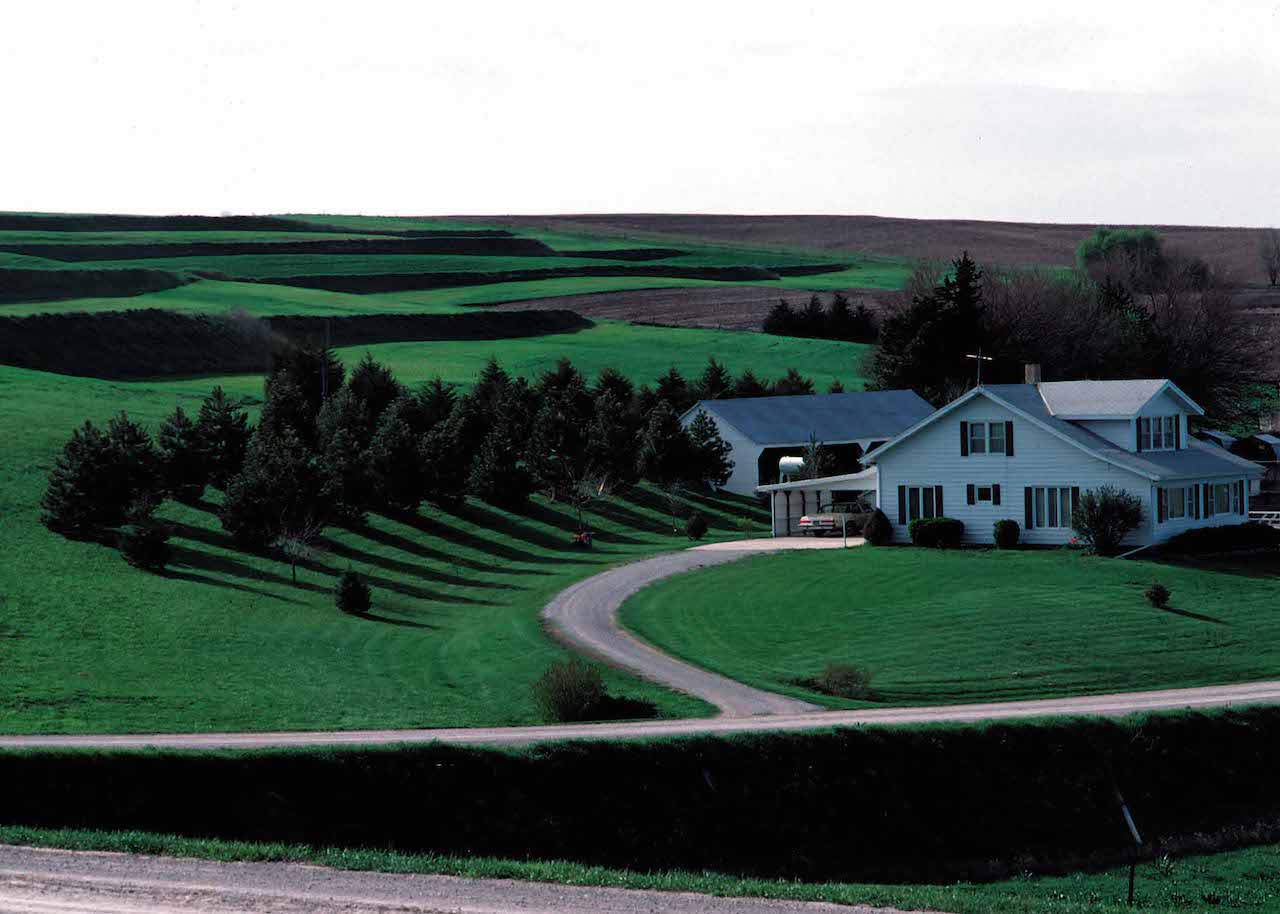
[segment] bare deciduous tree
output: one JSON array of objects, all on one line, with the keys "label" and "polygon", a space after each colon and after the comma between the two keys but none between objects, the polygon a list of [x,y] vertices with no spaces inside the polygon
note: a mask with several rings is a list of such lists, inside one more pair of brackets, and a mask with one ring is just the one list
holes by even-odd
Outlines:
[{"label": "bare deciduous tree", "polygon": [[1269,228],[1263,230],[1260,240],[1259,251],[1260,259],[1267,274],[1270,286],[1276,286],[1280,280],[1280,229]]},{"label": "bare deciduous tree", "polygon": [[323,525],[308,521],[294,527],[283,530],[270,542],[271,548],[291,565],[292,583],[297,584],[297,565],[313,559],[317,553],[316,545],[323,531]]}]

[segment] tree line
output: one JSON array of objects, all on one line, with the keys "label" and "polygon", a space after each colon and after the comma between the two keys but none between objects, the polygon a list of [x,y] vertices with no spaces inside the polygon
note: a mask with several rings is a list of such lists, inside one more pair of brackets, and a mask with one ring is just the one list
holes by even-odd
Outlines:
[{"label": "tree line", "polygon": [[1165,248],[1159,235],[1146,230],[1118,232],[1102,229],[1081,244],[1075,270],[1007,270],[980,266],[966,253],[949,264],[921,265],[908,283],[909,301],[883,319],[878,345],[863,367],[872,389],[911,388],[938,407],[975,385],[977,351],[992,358],[982,369],[985,382],[1021,382],[1024,363],[1041,363],[1046,379],[1169,378],[1207,409],[1208,420],[1227,427],[1253,419],[1258,384],[1268,377],[1268,361],[1274,342],[1233,301],[1234,287],[1221,270],[1199,258]]},{"label": "tree line", "polygon": [[794,309],[787,299],[781,299],[763,320],[761,328],[764,333],[806,338],[815,338],[867,343],[875,342],[878,335],[877,321],[872,311],[862,302],[853,307],[848,297],[837,291],[825,308],[819,295],[813,294],[804,308]]},{"label": "tree line", "polygon": [[697,399],[813,390],[812,381],[792,371],[772,385],[748,372],[735,378],[713,357],[700,377],[689,382],[675,369],[639,389],[616,369],[605,369],[591,382],[566,358],[532,382],[512,376],[491,358],[469,392],[437,378],[411,389],[368,354],[349,373],[330,348],[297,346],[278,352],[265,383],[265,400],[256,427],[243,404],[216,387],[192,419],[180,406],[159,425],[155,436],[122,411],[102,428],[89,421],[74,431],[52,469],[41,504],[43,524],[70,537],[99,538],[114,531],[127,558],[145,567],[162,566],[164,532],[153,513],[165,498],[194,503],[210,485],[224,492],[218,513],[222,525],[244,548],[274,549],[293,561],[330,524],[362,524],[368,512],[412,513],[425,502],[447,507],[469,496],[519,512],[534,492],[575,507],[581,530],[589,504],[645,479],[667,495],[675,526],[676,499],[681,492],[724,484],[734,465],[712,419],[702,410],[685,428],[679,418]]}]

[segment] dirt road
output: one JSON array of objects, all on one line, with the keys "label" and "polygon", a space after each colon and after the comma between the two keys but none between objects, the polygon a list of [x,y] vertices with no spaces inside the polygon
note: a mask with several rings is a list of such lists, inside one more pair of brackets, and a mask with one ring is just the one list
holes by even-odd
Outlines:
[{"label": "dirt road", "polygon": [[720,898],[691,894],[572,886],[507,880],[354,872],[287,863],[227,863],[125,854],[47,850],[0,845],[0,914],[164,914],[195,911],[216,914],[414,914],[457,912],[472,914],[645,914],[660,911],[676,914],[796,914],[826,912],[850,914],[884,914],[885,909],[738,898]]}]

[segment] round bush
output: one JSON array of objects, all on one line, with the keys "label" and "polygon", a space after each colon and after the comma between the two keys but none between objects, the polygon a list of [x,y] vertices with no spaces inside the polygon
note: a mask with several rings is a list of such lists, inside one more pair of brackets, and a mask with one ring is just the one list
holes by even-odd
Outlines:
[{"label": "round bush", "polygon": [[169,533],[165,527],[157,524],[137,524],[131,523],[120,527],[117,536],[117,545],[122,556],[130,565],[152,572],[162,572],[170,559],[170,550],[168,545]]},{"label": "round bush", "polygon": [[685,532],[689,539],[694,540],[700,540],[705,536],[708,530],[708,524],[704,516],[700,513],[695,512],[686,520],[685,527]]},{"label": "round bush", "polygon": [[340,576],[335,587],[335,603],[342,612],[354,615],[362,615],[369,611],[371,604],[371,589],[358,574],[352,571],[345,571]]},{"label": "round bush", "polygon": [[994,542],[999,549],[1009,549],[1014,547],[1018,544],[1020,537],[1020,526],[1016,521],[1009,519],[1004,519],[994,522]]},{"label": "round bush", "polygon": [[1158,608],[1163,609],[1167,607],[1172,594],[1167,587],[1157,580],[1153,580],[1152,584],[1144,591],[1144,596],[1152,605]]},{"label": "round bush", "polygon": [[957,548],[961,543],[964,530],[964,522],[948,517],[935,517],[912,520],[908,527],[909,534],[913,544],[921,547],[944,548]]},{"label": "round bush", "polygon": [[868,544],[876,546],[886,545],[893,539],[893,528],[888,518],[883,511],[877,508],[870,516],[863,527],[863,536]]},{"label": "round bush", "polygon": [[556,722],[578,722],[596,719],[607,700],[607,695],[601,674],[597,668],[577,658],[566,661],[553,663],[541,677],[533,683],[532,692],[534,701],[544,718]]}]

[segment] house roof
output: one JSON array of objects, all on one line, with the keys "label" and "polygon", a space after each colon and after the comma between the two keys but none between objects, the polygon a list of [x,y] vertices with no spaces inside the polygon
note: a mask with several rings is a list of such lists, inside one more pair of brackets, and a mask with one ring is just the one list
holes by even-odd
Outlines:
[{"label": "house roof", "polygon": [[874,462],[922,428],[976,396],[985,396],[1036,423],[1052,434],[1083,451],[1118,467],[1156,481],[1163,480],[1249,473],[1261,475],[1262,467],[1213,445],[1192,439],[1180,450],[1132,452],[1085,428],[1057,417],[1051,411],[1037,385],[1005,384],[975,388],[867,456],[868,462]]},{"label": "house roof", "polygon": [[1091,380],[1044,382],[1036,385],[1051,415],[1064,419],[1111,418],[1132,418],[1150,401],[1167,390],[1183,401],[1189,411],[1202,415],[1205,411],[1168,379],[1133,379],[1129,380]]},{"label": "house roof", "polygon": [[888,440],[933,412],[933,407],[912,390],[891,390],[871,392],[700,400],[684,414],[686,418],[695,415],[700,408],[718,417],[754,443],[763,446],[797,445],[808,441],[812,433],[820,441],[832,443],[871,439]]},{"label": "house roof", "polygon": [[852,487],[874,490],[879,471],[874,467],[868,467],[858,472],[818,478],[810,478],[757,486],[755,491],[762,492],[783,491],[816,488],[827,488],[845,484],[857,484]]},{"label": "house roof", "polygon": [[1200,429],[1193,434],[1203,440],[1210,440],[1214,442],[1224,449],[1229,449],[1238,439],[1229,433],[1218,430],[1206,429]]}]

